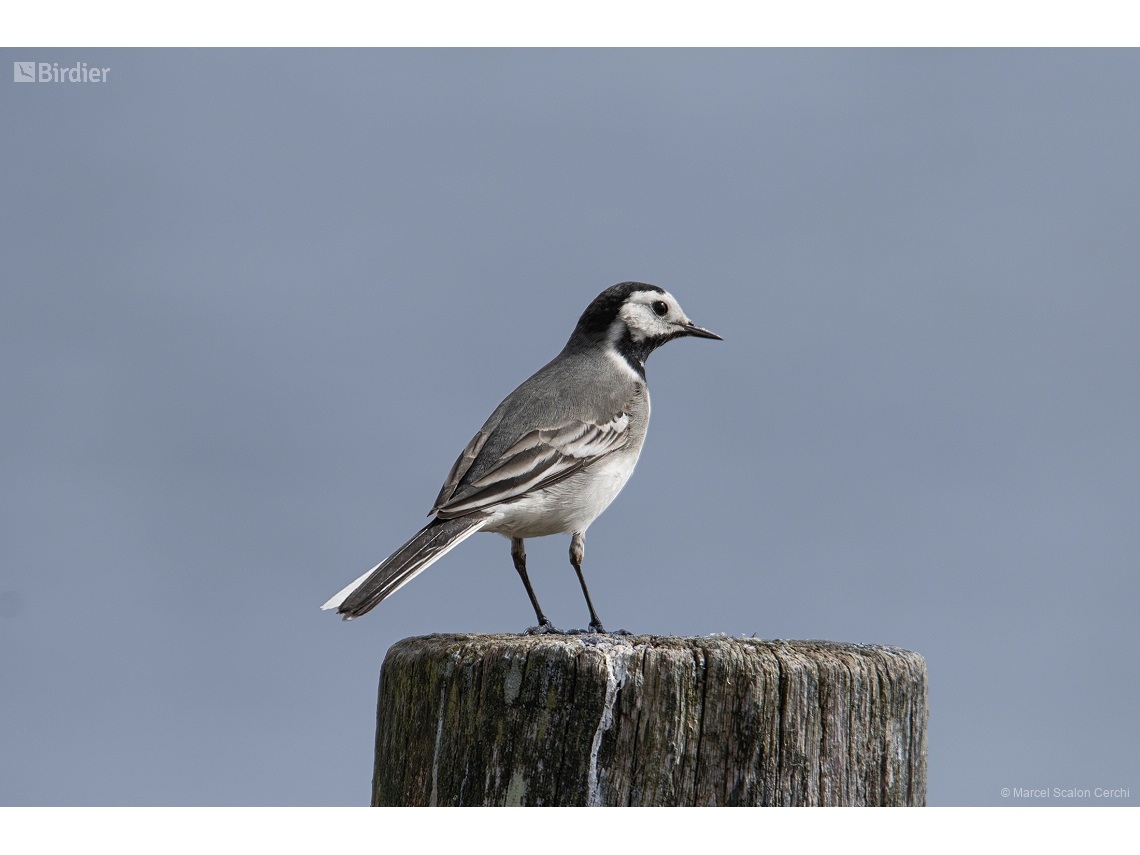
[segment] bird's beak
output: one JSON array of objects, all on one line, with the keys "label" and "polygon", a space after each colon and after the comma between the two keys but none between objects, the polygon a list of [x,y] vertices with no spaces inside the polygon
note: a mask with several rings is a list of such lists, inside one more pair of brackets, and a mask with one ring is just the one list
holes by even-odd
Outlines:
[{"label": "bird's beak", "polygon": [[697,326],[689,322],[685,322],[681,327],[684,335],[719,340],[723,340],[722,337],[706,329]]}]

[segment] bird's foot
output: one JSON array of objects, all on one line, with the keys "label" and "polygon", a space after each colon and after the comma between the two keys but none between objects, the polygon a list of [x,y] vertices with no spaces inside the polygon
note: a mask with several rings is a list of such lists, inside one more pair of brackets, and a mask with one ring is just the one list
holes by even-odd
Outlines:
[{"label": "bird's foot", "polygon": [[561,634],[566,634],[561,630],[557,629],[548,619],[537,626],[528,628],[523,634],[528,635]]},{"label": "bird's foot", "polygon": [[576,629],[568,630],[565,634],[574,635],[578,635],[599,634],[603,635],[608,634],[600,623],[596,622],[591,622],[588,629]]},{"label": "bird's foot", "polygon": [[606,635],[630,636],[633,634],[627,630],[621,629],[611,632],[606,631],[600,621],[592,621],[589,626],[589,629],[582,632],[591,634]]},{"label": "bird's foot", "polygon": [[630,636],[634,635],[630,631],[622,629],[608,633],[600,624],[595,625],[593,624],[587,629],[574,629],[566,631],[566,635],[599,635]]}]

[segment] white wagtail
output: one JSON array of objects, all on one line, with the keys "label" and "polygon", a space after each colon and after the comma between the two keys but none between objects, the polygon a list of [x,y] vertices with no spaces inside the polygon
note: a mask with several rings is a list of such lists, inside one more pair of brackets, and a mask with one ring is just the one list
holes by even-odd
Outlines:
[{"label": "white wagtail", "polygon": [[626,282],[609,287],[588,305],[563,351],[505,398],[456,460],[431,510],[432,521],[392,555],[336,594],[322,608],[335,609],[348,620],[366,613],[468,537],[479,531],[497,532],[510,538],[512,558],[536,613],[539,632],[557,632],[542,611],[527,574],[523,539],[563,533],[572,534],[569,555],[589,607],[591,632],[605,632],[591,601],[582,572],[585,531],[618,494],[636,466],[651,412],[644,363],[654,349],[675,338],[689,336],[716,339],[720,337],[692,323],[669,293],[648,283]]}]

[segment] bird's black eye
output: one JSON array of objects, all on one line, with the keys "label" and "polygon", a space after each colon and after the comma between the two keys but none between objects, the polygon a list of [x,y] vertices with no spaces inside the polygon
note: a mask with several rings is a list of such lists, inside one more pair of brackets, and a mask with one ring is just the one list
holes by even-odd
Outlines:
[{"label": "bird's black eye", "polygon": [[668,313],[669,309],[668,305],[663,301],[655,301],[652,305],[653,310],[657,316],[663,317]]}]

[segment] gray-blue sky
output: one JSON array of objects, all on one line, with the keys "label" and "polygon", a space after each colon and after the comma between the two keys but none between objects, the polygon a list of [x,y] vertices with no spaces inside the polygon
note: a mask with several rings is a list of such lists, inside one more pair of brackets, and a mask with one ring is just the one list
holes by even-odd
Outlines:
[{"label": "gray-blue sky", "polygon": [[[0,390],[0,562],[0,804],[359,804],[367,801],[377,673],[385,649],[400,637],[437,631],[520,631],[533,617],[502,537],[476,536],[362,620],[344,625],[317,606],[418,529],[454,457],[502,397],[559,350],[587,302],[606,286],[631,277],[668,287],[691,317],[727,341],[672,343],[648,361],[654,416],[637,473],[589,533],[586,572],[602,619],[638,632],[806,637],[901,645],[923,652],[931,669],[930,802],[937,804],[1001,804],[1000,787],[1140,787],[1135,617],[1140,549],[1140,55],[1133,51],[128,51],[5,49],[4,58],[111,67],[107,84],[0,85]],[[535,587],[558,625],[587,621],[562,537],[528,542]]]}]

